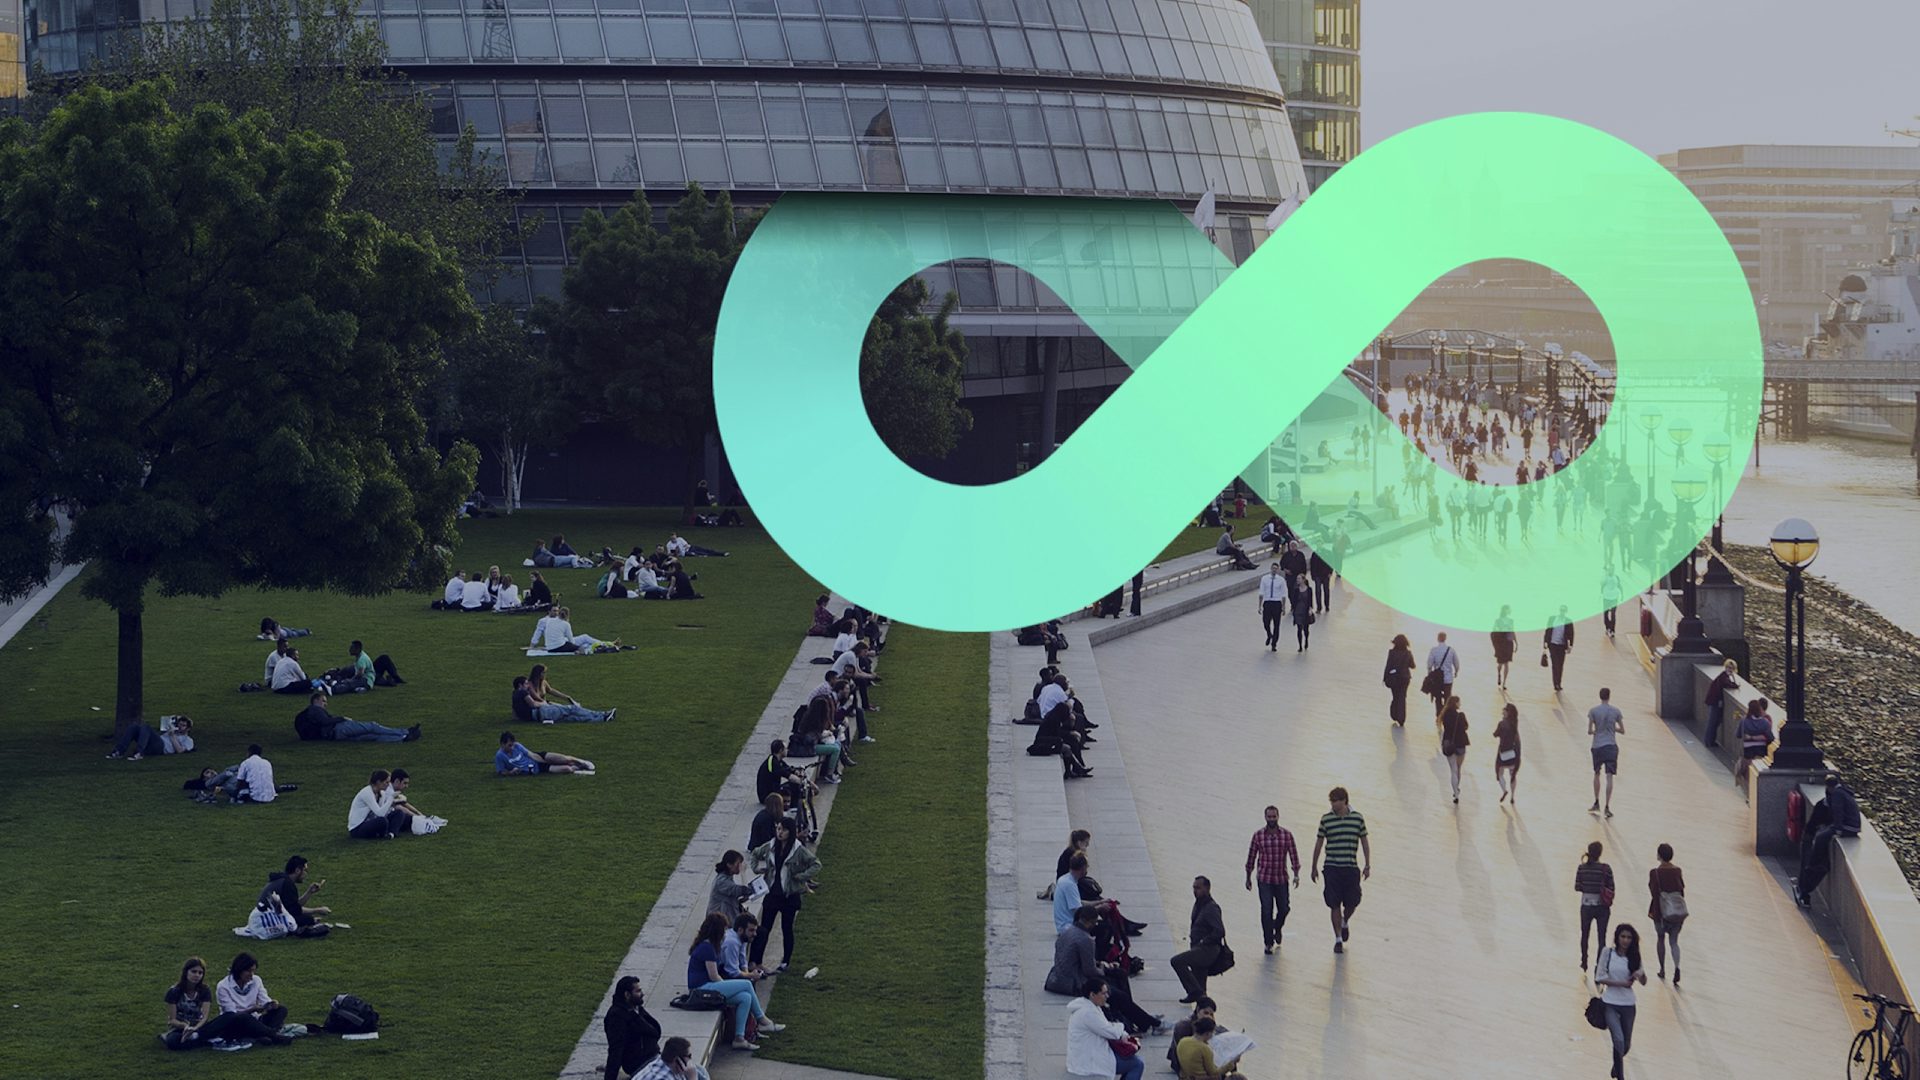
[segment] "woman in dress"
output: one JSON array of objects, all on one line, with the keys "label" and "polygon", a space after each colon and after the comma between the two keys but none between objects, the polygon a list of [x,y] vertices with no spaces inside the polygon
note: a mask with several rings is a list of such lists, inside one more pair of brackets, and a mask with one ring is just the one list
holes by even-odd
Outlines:
[{"label": "woman in dress", "polygon": [[1517,645],[1517,639],[1511,614],[1511,605],[1503,605],[1491,632],[1491,638],[1496,670],[1496,686],[1502,689],[1506,688],[1508,671]]},{"label": "woman in dress", "polygon": [[1296,628],[1297,650],[1303,652],[1309,647],[1311,626],[1314,621],[1314,587],[1309,574],[1294,574],[1291,583],[1291,594],[1292,616]]},{"label": "woman in dress", "polygon": [[1496,756],[1496,779],[1502,790],[1501,802],[1511,802],[1517,806],[1517,774],[1521,761],[1521,742],[1518,730],[1518,707],[1509,701],[1503,708],[1502,717],[1493,733],[1497,741]]},{"label": "woman in dress", "polygon": [[1649,871],[1648,885],[1650,893],[1649,917],[1656,929],[1656,949],[1659,977],[1665,979],[1666,959],[1670,944],[1674,966],[1673,981],[1677,987],[1681,977],[1678,937],[1686,916],[1683,902],[1678,905],[1681,910],[1672,915],[1667,914],[1666,908],[1672,905],[1662,900],[1667,893],[1684,898],[1685,885],[1681,869],[1673,863],[1673,847],[1666,842],[1657,846],[1658,865]]}]

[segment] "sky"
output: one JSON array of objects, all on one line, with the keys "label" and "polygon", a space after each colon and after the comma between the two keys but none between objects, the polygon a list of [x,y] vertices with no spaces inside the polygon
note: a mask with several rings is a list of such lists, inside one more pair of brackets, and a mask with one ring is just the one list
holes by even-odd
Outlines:
[{"label": "sky", "polygon": [[1423,122],[1461,113],[1489,110],[1524,110],[1558,115],[1599,127],[1654,155],[1685,148],[1744,143],[1888,146],[1916,144],[1887,135],[1884,128],[1920,128],[1920,0],[1605,0],[1365,0],[1362,6],[1362,135],[1366,146]]}]

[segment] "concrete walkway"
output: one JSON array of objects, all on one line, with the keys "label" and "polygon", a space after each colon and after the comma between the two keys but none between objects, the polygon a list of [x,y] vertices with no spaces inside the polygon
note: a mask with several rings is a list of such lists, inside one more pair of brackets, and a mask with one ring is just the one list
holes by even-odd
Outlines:
[{"label": "concrete walkway", "polygon": [[[1521,810],[1500,805],[1492,773],[1497,696],[1486,635],[1450,634],[1464,662],[1460,686],[1474,736],[1460,805],[1453,806],[1428,707],[1415,696],[1405,730],[1389,725],[1380,671],[1390,635],[1405,631],[1423,658],[1435,628],[1411,622],[1350,590],[1336,589],[1335,611],[1316,624],[1309,652],[1266,651],[1252,602],[1218,603],[1155,632],[1129,635],[1097,650],[1100,685],[1112,723],[1097,733],[1124,757],[1164,911],[1133,915],[1185,929],[1187,883],[1195,873],[1212,877],[1240,963],[1211,986],[1227,1026],[1248,1031],[1261,1043],[1244,1064],[1254,1077],[1606,1076],[1608,1041],[1580,1017],[1589,992],[1578,959],[1574,865],[1588,840],[1602,840],[1620,888],[1614,917],[1648,931],[1646,877],[1657,843],[1672,842],[1690,883],[1684,990],[1654,978],[1643,988],[1629,1077],[1837,1075],[1855,1024],[1841,997],[1849,976],[1767,866],[1753,856],[1746,805],[1697,742],[1652,717],[1652,690],[1625,641],[1609,644],[1597,621],[1582,625],[1558,702],[1524,637],[1511,677],[1522,720]],[[1266,803],[1278,804],[1307,861],[1328,787],[1346,785],[1370,826],[1375,866],[1346,956],[1334,956],[1325,908],[1305,871],[1279,955],[1262,957],[1256,901],[1240,887],[1248,840]],[[1592,816],[1585,712],[1604,683],[1627,716],[1613,820]],[[1116,858],[1096,820],[1095,875]],[[1059,848],[1056,822],[1039,821],[1031,843]],[[1176,994],[1138,994],[1149,1011],[1172,1009]],[[1147,946],[1141,955],[1161,970],[1167,953]],[[1644,951],[1650,977],[1656,965],[1650,936]],[[1047,1061],[1028,1075],[1062,1075]]]}]

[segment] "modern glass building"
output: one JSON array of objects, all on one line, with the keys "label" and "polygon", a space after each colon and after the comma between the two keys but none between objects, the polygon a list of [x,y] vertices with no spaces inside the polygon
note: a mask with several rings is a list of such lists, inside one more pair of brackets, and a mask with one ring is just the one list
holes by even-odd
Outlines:
[{"label": "modern glass building", "polygon": [[[1215,242],[1237,262],[1252,252],[1270,210],[1307,184],[1283,90],[1249,6],[1239,0],[362,0],[360,12],[381,28],[394,67],[404,70],[431,101],[434,135],[450,145],[469,124],[525,196],[519,213],[541,220],[492,295],[517,304],[559,293],[573,225],[589,207],[616,208],[641,190],[663,211],[693,180],[754,207],[792,190],[1004,194],[1169,201],[1190,211],[1210,189],[1217,203]],[[956,290],[972,352],[967,373],[977,432],[953,464],[957,476],[1007,475],[1023,463],[978,448],[1011,446],[1030,459],[1043,405],[1060,412],[1059,439],[1125,376],[1127,368],[1030,276],[1003,266],[957,263],[927,273],[936,293]],[[183,20],[205,11],[206,0],[30,0],[29,56],[54,76],[86,69],[111,54],[111,42],[142,20]]]},{"label": "modern glass building", "polygon": [[23,11],[21,0],[0,0],[0,115],[7,115],[16,109],[26,90],[26,75],[23,27]]},{"label": "modern glass building", "polygon": [[1316,188],[1341,165],[1360,152],[1360,0],[1249,0],[1262,38],[1280,80],[1309,185]]}]

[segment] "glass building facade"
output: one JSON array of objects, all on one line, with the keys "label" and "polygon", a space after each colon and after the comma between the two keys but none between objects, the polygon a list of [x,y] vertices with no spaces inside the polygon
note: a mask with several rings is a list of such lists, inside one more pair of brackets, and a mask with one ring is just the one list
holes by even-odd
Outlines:
[{"label": "glass building facade", "polygon": [[[1307,184],[1285,93],[1251,9],[1241,0],[361,0],[359,14],[380,27],[392,66],[403,70],[430,102],[433,134],[449,148],[468,125],[524,195],[518,213],[539,221],[490,297],[517,304],[559,293],[574,226],[589,207],[610,211],[641,191],[662,208],[694,181],[752,208],[791,190],[1014,194],[1099,199],[1154,199],[1191,210],[1210,189],[1218,205],[1214,242],[1237,263],[1253,251],[1269,210]],[[1038,355],[1075,369],[1067,389],[1104,395],[1128,370],[1095,340],[1039,351],[1035,339],[1081,337],[1077,321],[1024,271],[958,262],[927,273],[937,295],[953,288],[962,306],[954,321],[975,348],[968,366],[970,400],[1024,394]],[[147,20],[181,21],[205,12],[208,0],[29,0],[28,56],[53,77],[85,70],[111,56],[115,40]]]},{"label": "glass building facade", "polygon": [[1316,188],[1342,164],[1360,152],[1360,0],[1249,0],[1262,38],[1289,104],[1289,113],[1309,185]]},{"label": "glass building facade", "polygon": [[26,81],[23,12],[21,0],[0,0],[0,117],[14,112],[25,93]]}]

